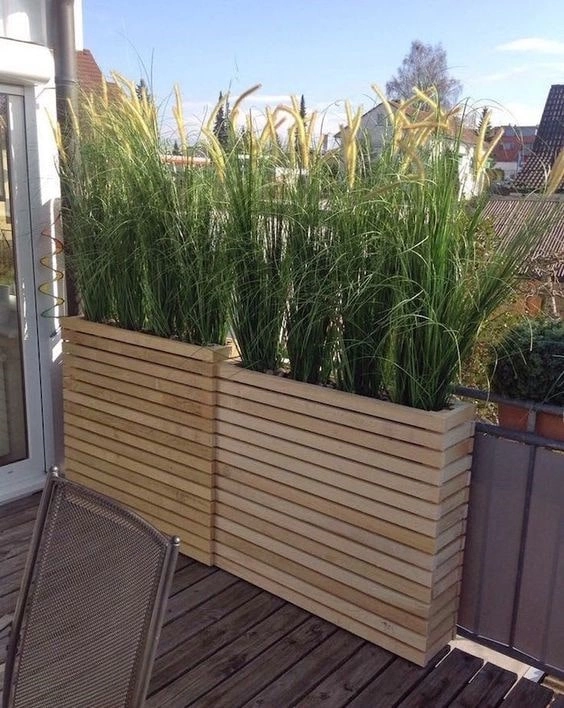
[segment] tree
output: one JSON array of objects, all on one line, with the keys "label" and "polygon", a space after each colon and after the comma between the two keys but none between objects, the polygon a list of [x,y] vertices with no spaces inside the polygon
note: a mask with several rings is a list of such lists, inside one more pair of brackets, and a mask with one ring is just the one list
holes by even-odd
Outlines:
[{"label": "tree", "polygon": [[490,142],[495,137],[495,133],[490,121],[487,107],[483,107],[477,127],[475,133],[478,135],[482,129],[483,125],[487,120],[487,124],[485,129],[484,138],[485,142]]},{"label": "tree", "polygon": [[301,95],[300,106],[300,116],[305,123],[306,115],[306,109],[305,98],[303,94]]},{"label": "tree", "polygon": [[219,142],[223,148],[227,148],[229,141],[229,118],[230,108],[228,99],[224,99],[222,92],[220,91],[218,99],[219,108],[217,112],[213,129],[213,132]]},{"label": "tree", "polygon": [[141,78],[135,89],[137,96],[141,101],[145,97],[147,101],[152,102],[152,96],[148,89],[147,83],[146,83],[145,79]]},{"label": "tree", "polygon": [[413,40],[410,51],[405,57],[396,74],[386,84],[386,92],[389,99],[398,100],[407,99],[412,96],[415,87],[423,91],[435,90],[442,106],[451,106],[455,104],[462,89],[461,83],[456,79],[450,76],[447,63],[446,52],[440,43],[436,45],[426,44],[418,40]]},{"label": "tree", "polygon": [[172,149],[172,155],[176,156],[180,156],[181,154],[181,152],[179,144],[177,140],[174,140],[174,143]]}]

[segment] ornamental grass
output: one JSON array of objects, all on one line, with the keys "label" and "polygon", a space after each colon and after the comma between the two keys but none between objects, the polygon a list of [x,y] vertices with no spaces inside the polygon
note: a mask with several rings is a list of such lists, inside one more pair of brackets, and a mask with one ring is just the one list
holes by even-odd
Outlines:
[{"label": "ornamental grass", "polygon": [[[187,145],[179,95],[175,110],[184,158],[174,171],[163,156],[157,112],[151,100],[136,94],[135,87],[119,78],[120,97],[87,100],[76,123],[77,137],[73,154],[62,154],[61,168],[68,198],[68,260],[79,290],[85,317],[202,345],[223,343],[230,332],[245,367],[427,410],[439,410],[449,406],[453,387],[487,319],[508,299],[538,238],[540,224],[528,223],[512,241],[484,245],[483,197],[465,201],[460,171],[463,108],[446,111],[420,91],[409,101],[391,104],[381,97],[387,117],[381,149],[374,151],[362,129],[361,113],[348,107],[339,147],[327,151],[316,127],[316,115],[301,116],[297,100],[266,113],[259,129],[248,115],[241,130],[241,104],[247,92],[235,102],[221,141],[212,128],[220,106],[210,115],[197,145]],[[491,147],[477,136],[473,181],[482,184]]]}]

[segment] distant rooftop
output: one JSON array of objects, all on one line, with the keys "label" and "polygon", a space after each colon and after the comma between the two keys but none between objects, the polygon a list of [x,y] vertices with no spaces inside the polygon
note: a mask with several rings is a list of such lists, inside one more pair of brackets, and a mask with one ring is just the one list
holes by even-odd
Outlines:
[{"label": "distant rooftop", "polygon": [[502,240],[515,236],[527,223],[533,221],[542,224],[543,230],[542,238],[532,255],[532,260],[543,259],[550,259],[556,255],[560,254],[560,262],[557,266],[555,274],[559,280],[564,280],[564,195],[554,195],[550,197],[539,198],[534,196],[515,196],[505,197],[497,196],[490,199],[484,210],[484,216],[491,219],[496,233]]},{"label": "distant rooftop", "polygon": [[[542,188],[545,184],[549,172],[560,150],[564,149],[564,84],[556,84],[551,86],[536,136],[533,144],[532,153],[522,169],[516,177],[516,187],[530,191]],[[564,179],[557,190],[564,191]]]},{"label": "distant rooftop", "polygon": [[527,156],[531,153],[535,139],[537,130],[537,126],[527,126],[508,125],[500,127],[504,130],[501,139],[495,147],[492,154],[492,158],[497,162],[517,162],[522,163]]}]

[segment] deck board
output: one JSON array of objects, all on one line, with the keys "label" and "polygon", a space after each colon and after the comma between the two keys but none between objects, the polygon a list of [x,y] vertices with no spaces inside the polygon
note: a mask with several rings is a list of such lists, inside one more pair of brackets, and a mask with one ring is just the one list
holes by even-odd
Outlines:
[{"label": "deck board", "polygon": [[475,677],[462,691],[458,696],[456,700],[452,703],[450,708],[473,708],[478,705],[481,708],[496,708],[516,681],[518,676],[515,673],[505,670],[488,662]]},{"label": "deck board", "polygon": [[[549,689],[523,679],[518,682],[515,675],[457,649],[450,651],[446,646],[425,669],[416,666],[222,570],[207,567],[182,555],[178,561],[151,679],[147,708],[283,708],[294,706],[301,708],[398,708],[430,707],[473,708],[525,706],[529,708],[546,708],[554,695]],[[0,677],[2,672],[10,624],[39,498],[35,495],[0,507]]]},{"label": "deck board", "polygon": [[396,706],[417,687],[425,677],[448,652],[448,648],[446,646],[424,669],[398,657],[394,658],[384,671],[372,680],[349,705],[353,708],[363,708],[363,706],[377,705],[381,708],[388,708]]}]

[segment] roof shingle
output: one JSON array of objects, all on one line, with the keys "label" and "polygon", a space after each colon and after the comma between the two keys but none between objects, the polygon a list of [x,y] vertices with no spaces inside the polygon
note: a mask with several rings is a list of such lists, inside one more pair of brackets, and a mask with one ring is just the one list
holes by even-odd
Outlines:
[{"label": "roof shingle", "polygon": [[[515,184],[517,188],[530,191],[543,188],[546,182],[548,175],[557,156],[564,147],[564,84],[556,84],[551,86],[533,146],[531,155],[516,178]],[[564,191],[564,179],[563,179],[557,191]]]},{"label": "roof shingle", "polygon": [[527,224],[534,222],[541,225],[543,229],[542,237],[531,257],[531,261],[552,260],[559,256],[559,261],[555,268],[555,275],[560,280],[564,280],[564,197],[559,195],[541,198],[520,196],[502,197],[495,197],[490,199],[484,210],[483,215],[491,219],[497,236],[502,240],[509,239],[518,234]]}]

